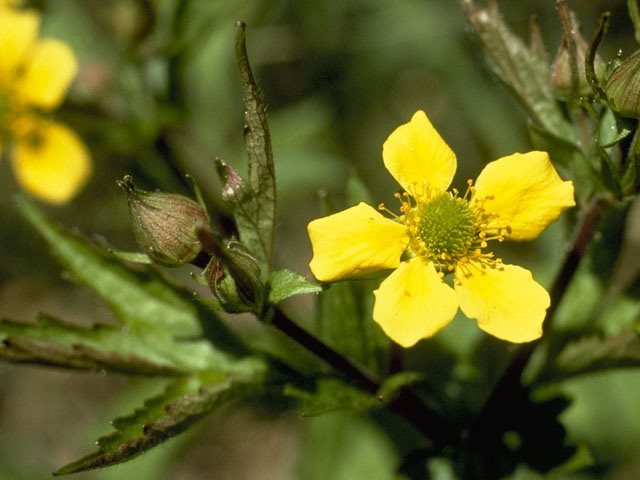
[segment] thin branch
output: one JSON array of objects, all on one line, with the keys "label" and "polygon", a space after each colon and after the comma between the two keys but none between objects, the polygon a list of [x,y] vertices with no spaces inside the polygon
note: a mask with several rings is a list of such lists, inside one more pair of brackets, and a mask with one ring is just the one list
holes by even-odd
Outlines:
[{"label": "thin branch", "polygon": [[327,345],[292,321],[280,309],[275,309],[274,314],[270,321],[273,326],[281,331],[311,352],[328,363],[335,369],[351,380],[355,382],[362,388],[371,394],[375,394],[380,387],[380,380],[374,375],[362,369],[350,360]]},{"label": "thin branch", "polygon": [[[381,380],[326,344],[321,340],[299,326],[285,315],[281,310],[274,308],[272,317],[268,321],[271,325],[324,361],[360,388],[373,395],[377,394],[381,386]],[[412,391],[407,387],[403,387],[398,393],[395,399],[389,402],[387,409],[399,415],[411,424],[436,446],[440,447],[457,444],[459,439],[459,430],[441,415],[427,405]],[[210,257],[204,250],[194,259],[193,264],[202,268],[208,264]]]},{"label": "thin branch", "polygon": [[[295,341],[326,362],[343,375],[371,394],[375,394],[379,391],[381,384],[380,380],[373,374],[365,370],[293,322],[280,309],[276,309],[270,323]],[[451,445],[458,442],[458,433],[456,428],[440,415],[423,403],[421,399],[409,389],[405,387],[400,390],[398,396],[387,405],[388,409],[402,417],[410,423],[428,439],[438,446]]]},{"label": "thin branch", "polygon": [[[547,313],[543,326],[544,335],[548,335],[557,310],[575,274],[596,229],[602,215],[610,205],[609,201],[601,197],[595,197],[584,210],[582,220],[573,239],[571,247],[555,280],[550,291],[551,305]],[[521,383],[521,375],[535,349],[542,339],[521,345],[494,388],[483,408],[476,418],[472,429],[479,431],[490,426],[493,418],[501,413],[502,409],[509,404],[511,399],[519,393],[524,388]]]}]

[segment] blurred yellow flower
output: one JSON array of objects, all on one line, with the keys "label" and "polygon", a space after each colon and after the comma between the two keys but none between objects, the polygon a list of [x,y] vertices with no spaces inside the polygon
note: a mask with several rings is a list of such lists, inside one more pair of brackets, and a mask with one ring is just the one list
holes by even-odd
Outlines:
[{"label": "blurred yellow flower", "polygon": [[[401,125],[388,137],[383,147],[384,165],[406,192],[395,195],[401,202],[400,215],[390,220],[365,203],[309,223],[308,230],[314,254],[309,268],[320,281],[331,281],[383,269],[395,269],[376,290],[373,317],[389,337],[402,346],[409,347],[421,339],[432,336],[452,320],[459,306],[466,316],[476,319],[480,328],[496,337],[516,343],[531,341],[541,336],[543,322],[550,300],[547,291],[533,279],[531,272],[519,266],[503,264],[501,259],[484,250],[490,240],[526,240],[535,238],[567,208],[575,205],[572,181],[562,181],[552,165],[546,152],[517,153],[489,163],[480,174],[475,185],[469,179],[467,192],[461,196],[457,190],[447,192],[457,167],[455,154],[439,135],[423,111],[418,111],[407,124]],[[453,287],[443,280],[446,273],[453,273]],[[381,204],[380,209],[390,212]]]},{"label": "blurred yellow flower", "polygon": [[20,10],[7,6],[17,2],[2,0],[0,4],[0,149],[7,149],[18,181],[24,189],[43,200],[57,204],[64,203],[74,196],[85,183],[91,171],[90,157],[87,148],[75,133],[66,126],[45,118],[44,113],[59,106],[63,99],[67,89],[77,72],[77,65],[74,54],[65,43],[54,39],[38,39],[39,15],[32,10]]}]

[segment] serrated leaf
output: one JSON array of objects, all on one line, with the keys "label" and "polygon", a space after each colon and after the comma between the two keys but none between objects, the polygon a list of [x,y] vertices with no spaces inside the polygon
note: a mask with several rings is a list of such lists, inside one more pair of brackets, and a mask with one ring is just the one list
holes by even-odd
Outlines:
[{"label": "serrated leaf", "polygon": [[599,336],[593,336],[577,340],[568,344],[561,352],[556,359],[555,366],[562,372],[558,372],[561,377],[571,376],[599,370],[622,367],[640,367],[640,333],[635,331],[630,331],[610,338],[603,338]]},{"label": "serrated leaf", "polygon": [[238,229],[240,239],[258,261],[262,269],[264,281],[271,268],[275,225],[276,203],[275,171],[270,137],[265,108],[261,93],[253,75],[248,59],[245,40],[245,25],[241,22],[237,22],[236,55],[244,97],[244,129],[245,143],[249,162],[248,181],[244,181],[232,168],[219,161],[217,170],[224,184],[223,191],[223,198],[233,213]]},{"label": "serrated leaf", "polygon": [[570,123],[564,118],[554,96],[550,82],[549,67],[545,55],[541,55],[539,46],[529,49],[519,37],[515,35],[503,21],[496,2],[489,2],[486,9],[477,9],[471,0],[464,0],[463,6],[475,31],[485,45],[489,63],[495,73],[512,91],[525,107],[537,124],[547,130],[572,141],[575,135]]},{"label": "serrated leaf", "polygon": [[170,384],[164,393],[147,401],[144,406],[128,416],[115,419],[112,423],[117,432],[98,439],[98,450],[58,470],[54,475],[62,475],[100,468],[128,461],[149,449],[180,433],[221,406],[245,397],[255,392],[261,384],[262,377],[258,375],[252,378],[236,379],[232,377],[188,377]]},{"label": "serrated leaf", "polygon": [[286,269],[274,271],[269,280],[270,291],[268,300],[271,304],[275,305],[285,299],[294,296],[322,292],[322,286],[316,283],[308,281],[301,275],[293,271]]},{"label": "serrated leaf", "polygon": [[[133,335],[164,358],[165,362],[190,371],[212,370],[229,371],[246,368],[244,362],[238,362],[231,354],[247,354],[246,348],[223,324],[216,315],[193,301],[193,296],[167,282],[159,273],[151,269],[135,271],[129,269],[106,250],[90,244],[80,237],[67,232],[48,221],[31,201],[23,196],[17,196],[16,201],[19,210],[40,235],[44,238],[56,258],[76,280],[92,289],[107,302],[114,312],[123,322],[123,335]],[[215,349],[212,343],[201,339],[204,335],[215,342]]]},{"label": "serrated leaf", "polygon": [[150,270],[135,272],[128,269],[102,248],[90,245],[87,241],[60,228],[49,222],[31,201],[23,196],[16,196],[16,203],[19,211],[45,240],[56,258],[76,280],[92,289],[105,300],[124,323],[135,328],[143,326],[166,330],[176,335],[185,337],[199,335],[203,332],[193,305],[174,288],[170,287],[159,275]]},{"label": "serrated leaf", "polygon": [[111,325],[97,324],[89,328],[65,323],[57,319],[41,314],[35,324],[0,319],[0,358],[13,363],[24,363],[90,370],[103,370],[126,374],[171,376],[182,375],[186,372],[157,351],[136,335],[128,333],[120,328]]},{"label": "serrated leaf", "polygon": [[376,399],[376,398],[354,387],[347,385],[341,380],[330,378],[325,378],[317,381],[314,392],[309,392],[290,385],[286,385],[284,391],[285,395],[299,399],[302,403],[300,411],[300,415],[312,417],[339,410],[355,412],[363,411],[383,404]]}]

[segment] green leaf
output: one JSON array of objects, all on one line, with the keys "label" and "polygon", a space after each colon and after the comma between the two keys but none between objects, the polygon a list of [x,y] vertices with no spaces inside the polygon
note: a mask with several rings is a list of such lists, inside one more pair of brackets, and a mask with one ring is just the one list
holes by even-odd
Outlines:
[{"label": "green leaf", "polygon": [[139,252],[131,252],[115,250],[110,250],[110,253],[120,259],[128,262],[149,265],[153,264],[153,262],[147,254]]},{"label": "green leaf", "polygon": [[387,435],[365,418],[348,414],[337,413],[309,419],[304,422],[306,430],[301,450],[302,456],[300,478],[304,480],[352,480],[356,479],[379,480],[390,480],[397,479],[395,472],[399,464],[398,454],[394,445]]},{"label": "green leaf", "polygon": [[0,319],[0,338],[3,342],[0,348],[0,358],[15,363],[24,363],[100,371],[103,370],[128,374],[176,376],[187,372],[174,362],[162,355],[152,346],[139,336],[115,326],[98,324],[89,328],[65,323],[57,319],[41,314],[35,324]]},{"label": "green leaf", "polygon": [[424,378],[423,374],[417,372],[405,371],[391,376],[384,381],[375,395],[371,395],[338,379],[332,378],[324,378],[317,381],[315,387],[315,391],[311,392],[301,389],[289,384],[285,386],[284,394],[302,401],[301,416],[316,416],[335,411],[345,411],[358,412],[374,408],[380,408],[394,400],[399,390],[408,385],[417,382]]},{"label": "green leaf", "polygon": [[[85,240],[67,232],[49,222],[29,199],[23,196],[17,196],[16,201],[19,210],[48,244],[53,254],[75,279],[93,290],[106,301],[123,323],[123,335],[133,335],[146,343],[150,349],[155,350],[156,355],[151,361],[157,361],[159,354],[167,364],[191,371],[211,370],[232,371],[245,368],[244,362],[238,362],[231,354],[247,354],[246,348],[222,323],[216,315],[194,302],[191,295],[171,285],[154,270],[131,271],[105,250],[90,244]],[[203,335],[215,342],[215,349],[211,342],[199,339]]]},{"label": "green leaf", "polygon": [[613,146],[629,135],[633,130],[632,126],[629,120],[618,118],[610,108],[606,108],[599,121],[599,142],[601,147],[606,148]]},{"label": "green leaf", "polygon": [[373,296],[372,291],[375,281],[363,280],[334,283],[330,288],[319,295],[318,316],[318,329],[321,337],[332,347],[344,354],[355,359],[372,370],[379,372],[386,371],[387,354],[390,342],[372,318],[372,312]]},{"label": "green leaf", "polygon": [[[638,459],[637,452],[640,442],[640,417],[637,412],[640,396],[640,370],[622,368],[596,374],[577,377],[561,382],[557,387],[572,400],[572,404],[560,417],[573,442],[587,445],[598,463],[605,461],[612,465],[616,464],[621,465],[627,459]],[[550,444],[547,449],[552,452]]]},{"label": "green leaf", "polygon": [[576,157],[581,156],[579,148],[572,142],[558,136],[535,124],[529,123],[528,128],[532,143],[537,148],[548,152],[552,161],[556,166],[566,170],[576,161],[582,161],[584,164],[584,159]]},{"label": "green leaf", "polygon": [[303,402],[299,413],[303,416],[318,416],[330,412],[341,410],[356,412],[363,411],[373,407],[383,405],[376,398],[354,387],[349,386],[340,380],[331,378],[317,380],[315,393],[299,389],[291,385],[286,385],[284,391],[285,395],[296,398]]},{"label": "green leaf", "polygon": [[236,51],[237,63],[239,69],[244,100],[244,125],[245,144],[249,161],[248,181],[244,181],[234,170],[220,161],[216,162],[218,173],[224,184],[222,196],[234,215],[238,228],[240,239],[258,261],[262,268],[263,276],[267,276],[272,264],[276,203],[275,173],[271,143],[265,108],[260,90],[254,78],[248,59],[245,41],[245,25],[241,22],[237,22]]},{"label": "green leaf", "polygon": [[109,466],[127,461],[187,429],[195,423],[223,405],[250,395],[262,385],[262,378],[258,376],[241,380],[222,376],[189,377],[174,382],[168,386],[164,393],[145,402],[144,406],[128,416],[115,419],[112,423],[117,432],[98,440],[98,450],[58,470],[54,475],[64,475]]},{"label": "green leaf", "polygon": [[269,302],[274,305],[287,298],[294,296],[314,293],[318,293],[322,291],[322,286],[316,283],[307,281],[302,275],[287,269],[274,271],[269,280],[270,289],[269,294]]},{"label": "green leaf", "polygon": [[[567,442],[567,433],[558,419],[559,414],[565,410],[570,403],[565,397],[552,392],[537,396],[524,387],[512,391],[507,402],[494,409],[490,416],[480,422],[476,422],[468,436],[467,451],[461,450],[455,454],[460,456],[457,463],[462,478],[503,478],[512,473],[519,464],[524,463],[538,472],[548,472],[557,466],[565,464],[575,454],[576,448]],[[539,441],[544,437],[544,442]]]},{"label": "green leaf", "polygon": [[401,389],[411,384],[421,381],[425,377],[423,373],[410,371],[404,371],[395,374],[385,379],[377,392],[380,402],[389,403]]},{"label": "green leaf", "polygon": [[475,31],[482,41],[487,52],[489,64],[500,79],[511,89],[518,100],[522,103],[536,123],[546,130],[571,141],[574,139],[574,133],[570,123],[565,119],[555,99],[550,81],[551,77],[546,57],[534,41],[535,48],[529,49],[521,39],[513,33],[503,21],[496,2],[489,2],[486,9],[477,9],[470,0],[465,0],[463,5]]},{"label": "green leaf", "polygon": [[17,196],[16,201],[19,211],[45,240],[56,258],[76,280],[92,289],[107,302],[121,320],[130,327],[138,328],[143,326],[168,331],[176,335],[185,337],[199,335],[202,331],[194,306],[174,288],[170,287],[159,275],[152,271],[133,272],[117,261],[106,250],[90,245],[87,241],[69,233],[49,222],[31,201],[24,196]]},{"label": "green leaf", "polygon": [[553,380],[600,370],[625,367],[640,367],[640,332],[628,331],[610,338],[604,338],[597,336],[582,338],[568,344],[556,359],[555,366],[558,371]]}]

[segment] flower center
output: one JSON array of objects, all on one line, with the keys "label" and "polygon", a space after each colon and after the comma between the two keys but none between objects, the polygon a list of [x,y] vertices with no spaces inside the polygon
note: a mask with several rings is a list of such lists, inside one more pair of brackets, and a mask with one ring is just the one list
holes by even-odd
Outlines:
[{"label": "flower center", "polygon": [[[487,200],[493,199],[493,195],[478,196],[471,180],[468,180],[468,191],[460,198],[456,189],[451,192],[444,193],[425,184],[421,186],[415,185],[411,193],[395,194],[401,204],[401,215],[397,216],[382,204],[378,208],[389,213],[407,226],[411,237],[406,253],[410,256],[422,256],[433,263],[440,276],[456,271],[456,275],[469,276],[473,274],[472,270],[482,270],[486,268],[501,268],[502,260],[494,257],[493,253],[482,251],[490,240],[503,241],[510,229],[504,222],[500,221],[498,214],[486,212],[484,205]],[[460,281],[454,277],[454,282]]]},{"label": "flower center", "polygon": [[417,206],[416,217],[417,222],[415,235],[418,242],[422,242],[430,257],[449,262],[458,260],[465,255],[474,242],[476,230],[475,225],[475,215],[465,200],[446,193],[431,199],[428,203]]}]

